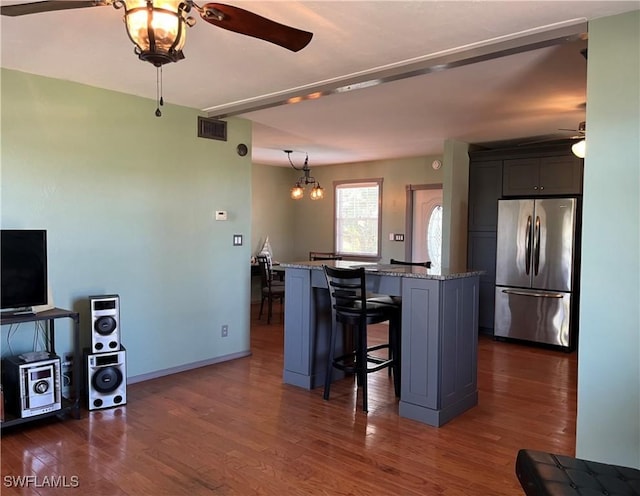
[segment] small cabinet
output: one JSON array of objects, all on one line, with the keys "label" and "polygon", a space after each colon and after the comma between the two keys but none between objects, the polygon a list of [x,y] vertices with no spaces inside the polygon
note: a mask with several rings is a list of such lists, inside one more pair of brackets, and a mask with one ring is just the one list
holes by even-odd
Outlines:
[{"label": "small cabinet", "polygon": [[505,159],[503,165],[503,196],[536,196],[559,195],[577,195],[582,193],[582,160],[572,155],[556,156],[529,158]]},{"label": "small cabinet", "polygon": [[407,277],[402,279],[402,315],[401,372],[402,392],[398,409],[400,415],[435,426],[440,426],[476,404],[478,400],[477,377],[478,276],[470,276],[456,279],[438,280]]}]

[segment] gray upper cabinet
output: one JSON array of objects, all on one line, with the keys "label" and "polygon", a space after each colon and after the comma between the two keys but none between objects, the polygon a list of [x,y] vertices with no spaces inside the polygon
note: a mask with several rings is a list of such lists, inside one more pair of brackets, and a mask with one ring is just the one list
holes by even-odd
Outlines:
[{"label": "gray upper cabinet", "polygon": [[573,155],[555,156],[531,158],[505,159],[503,165],[503,196],[536,196],[559,195],[578,195],[582,193],[582,161]]},{"label": "gray upper cabinet", "polygon": [[553,157],[543,157],[540,159],[539,180],[542,189],[539,194],[550,195],[577,195],[582,194],[583,174],[583,160],[570,154],[569,156]]},{"label": "gray upper cabinet", "polygon": [[469,185],[469,224],[468,229],[471,231],[495,231],[497,227],[497,202],[502,194],[502,183],[503,179],[502,164],[502,160],[494,160],[483,162],[472,162],[470,168]]}]

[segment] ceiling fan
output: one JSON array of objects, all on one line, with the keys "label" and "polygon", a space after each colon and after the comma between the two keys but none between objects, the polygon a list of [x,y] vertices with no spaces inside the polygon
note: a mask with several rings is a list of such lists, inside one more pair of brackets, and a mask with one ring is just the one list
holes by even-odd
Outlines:
[{"label": "ceiling fan", "polygon": [[136,53],[140,58],[157,66],[170,62],[176,62],[184,58],[181,50],[184,45],[186,26],[192,27],[196,21],[189,15],[192,10],[197,12],[203,20],[211,24],[225,29],[273,43],[289,50],[296,52],[308,45],[312,38],[312,33],[281,24],[241,8],[219,3],[207,3],[201,6],[190,0],[51,0],[0,6],[0,14],[11,17],[55,11],[77,9],[112,5],[116,9],[124,8],[124,18],[128,34],[136,46]]},{"label": "ceiling fan", "polygon": [[587,122],[584,121],[580,122],[577,129],[575,129],[559,128],[560,131],[568,131],[576,133],[578,133],[574,135],[569,137],[564,138],[567,139],[584,139],[586,134],[586,123]]},{"label": "ceiling fan", "polygon": [[578,132],[578,134],[570,137],[567,139],[573,139],[578,140],[571,147],[573,153],[578,157],[584,159],[586,154],[586,121],[580,122],[577,130],[567,129],[561,129],[561,130]]},{"label": "ceiling fan", "polygon": [[556,133],[549,135],[540,136],[533,139],[520,140],[517,144],[517,146],[529,146],[542,143],[555,142],[561,142],[565,143],[571,140],[576,141],[571,146],[572,151],[578,158],[584,158],[586,151],[586,121],[579,122],[578,129],[559,128],[558,131],[569,131],[577,134],[571,135],[573,136],[560,135]]},{"label": "ceiling fan", "polygon": [[[0,6],[0,15],[15,17],[25,15],[93,7],[112,6],[116,9],[124,9],[124,20],[129,37],[134,44],[134,53],[142,60],[152,64],[158,69],[160,81],[161,67],[165,64],[179,61],[185,58],[182,51],[186,38],[186,27],[192,27],[197,20],[189,15],[193,11],[197,12],[203,20],[215,26],[272,43],[292,51],[297,52],[307,46],[313,37],[312,33],[279,23],[238,7],[219,3],[207,3],[201,6],[192,0],[50,0]],[[163,105],[163,99],[158,88],[156,116],[161,117],[159,106]]]}]

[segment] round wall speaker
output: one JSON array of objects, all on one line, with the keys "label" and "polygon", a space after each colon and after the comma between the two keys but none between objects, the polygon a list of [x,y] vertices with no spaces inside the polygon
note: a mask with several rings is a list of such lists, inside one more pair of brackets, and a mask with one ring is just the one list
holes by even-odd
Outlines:
[{"label": "round wall speaker", "polygon": [[248,146],[242,143],[237,146],[237,152],[239,156],[246,156],[248,152]]}]

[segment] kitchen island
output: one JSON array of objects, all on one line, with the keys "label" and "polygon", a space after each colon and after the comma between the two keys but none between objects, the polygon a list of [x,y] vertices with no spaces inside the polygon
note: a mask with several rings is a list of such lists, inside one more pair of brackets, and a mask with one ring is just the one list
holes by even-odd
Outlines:
[{"label": "kitchen island", "polygon": [[478,287],[480,271],[427,269],[419,266],[389,265],[342,261],[284,263],[286,294],[285,305],[284,366],[283,379],[285,383],[309,389],[323,385],[328,355],[331,316],[329,298],[323,265],[341,268],[365,267],[367,278],[367,289],[373,293],[402,297],[401,364],[401,393],[399,407],[399,415],[435,426],[440,426],[477,404]]}]

